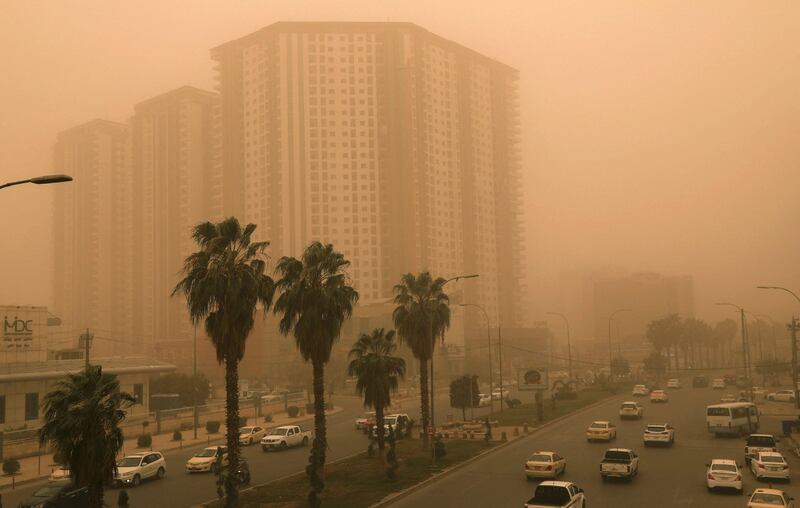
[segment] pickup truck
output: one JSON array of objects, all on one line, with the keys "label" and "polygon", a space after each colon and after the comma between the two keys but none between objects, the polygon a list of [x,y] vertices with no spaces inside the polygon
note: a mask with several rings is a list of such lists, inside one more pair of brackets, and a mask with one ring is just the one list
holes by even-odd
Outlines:
[{"label": "pickup truck", "polygon": [[638,474],[639,462],[639,458],[636,453],[629,449],[617,448],[613,448],[606,451],[603,459],[600,465],[600,472],[603,482],[609,478],[624,478],[631,479]]},{"label": "pickup truck", "polygon": [[307,446],[313,437],[312,431],[304,431],[298,426],[290,425],[288,426],[282,426],[271,429],[264,438],[260,441],[263,452],[271,450],[284,450],[294,446]]},{"label": "pickup truck", "polygon": [[757,457],[760,452],[777,452],[777,444],[778,440],[772,434],[750,434],[746,439],[745,443],[746,443],[744,451],[746,464],[750,466],[751,459]]},{"label": "pickup truck", "polygon": [[550,508],[554,507],[571,508],[586,508],[586,499],[583,490],[576,485],[570,482],[556,481],[543,481],[537,486],[532,498],[525,503],[525,508]]}]

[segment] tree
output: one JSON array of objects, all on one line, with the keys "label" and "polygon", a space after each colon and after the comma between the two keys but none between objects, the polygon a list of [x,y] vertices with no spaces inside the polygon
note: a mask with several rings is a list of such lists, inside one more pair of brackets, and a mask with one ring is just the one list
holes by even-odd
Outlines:
[{"label": "tree", "polygon": [[383,457],[384,445],[384,408],[391,406],[391,394],[397,391],[399,381],[405,377],[406,365],[403,359],[394,355],[397,348],[394,329],[385,334],[384,328],[377,328],[370,334],[361,334],[349,354],[350,362],[348,368],[349,376],[356,376],[356,390],[364,399],[364,406],[374,408],[376,416],[376,428],[379,456]]},{"label": "tree", "polygon": [[621,377],[630,374],[630,365],[627,359],[621,356],[617,356],[612,359],[611,364],[611,376]]},{"label": "tree", "polygon": [[739,327],[734,319],[726,319],[715,324],[713,329],[713,333],[715,340],[719,345],[721,351],[727,350],[727,363],[735,365],[732,349],[733,343],[738,333]]},{"label": "tree", "polygon": [[101,508],[104,503],[104,486],[112,481],[116,457],[123,445],[123,434],[119,426],[125,417],[125,409],[134,404],[133,395],[120,391],[120,385],[115,375],[103,374],[100,366],[91,366],[78,374],[68,374],[66,379],[58,382],[53,390],[43,398],[43,425],[39,431],[40,446],[51,443],[56,453],[69,468],[73,481],[79,486],[89,488],[89,508]]},{"label": "tree", "polygon": [[[205,330],[215,348],[218,362],[225,365],[226,403],[226,438],[230,471],[237,471],[239,464],[239,413],[238,366],[244,355],[246,340],[254,325],[255,315],[260,304],[265,313],[271,305],[275,289],[275,283],[265,272],[266,267],[265,254],[268,242],[254,242],[250,239],[257,227],[253,224],[247,224],[243,229],[236,218],[231,217],[219,223],[204,222],[195,226],[192,237],[200,249],[186,258],[183,269],[184,277],[175,287],[173,295],[180,293],[185,296],[190,318],[195,325],[204,320]],[[235,507],[238,502],[238,475],[227,475],[225,482],[226,507]]]},{"label": "tree", "polygon": [[480,400],[478,381],[478,377],[473,375],[465,375],[451,381],[450,388],[450,406],[454,408],[460,408],[462,411],[462,420],[466,420],[466,408],[471,408],[477,406]]},{"label": "tree", "polygon": [[280,277],[276,285],[281,292],[274,307],[275,313],[283,313],[279,324],[282,335],[292,333],[297,347],[303,359],[312,364],[315,434],[307,469],[311,487],[308,498],[310,506],[316,507],[321,505],[319,496],[324,488],[324,473],[325,455],[327,447],[324,390],[324,367],[330,359],[333,344],[339,337],[342,325],[351,315],[359,295],[350,284],[345,271],[350,264],[341,253],[335,251],[332,245],[314,242],[305,249],[301,260],[290,257],[282,257],[276,266]]},{"label": "tree", "polygon": [[398,305],[393,312],[393,321],[401,339],[409,346],[413,354],[419,361],[421,408],[421,416],[423,432],[423,446],[428,447],[427,430],[430,424],[430,403],[428,377],[428,363],[432,356],[435,346],[435,338],[442,336],[450,324],[449,298],[443,290],[446,280],[442,278],[433,279],[430,273],[426,271],[416,276],[410,273],[403,275],[400,283],[394,287],[394,303]]},{"label": "tree", "polygon": [[[670,349],[673,345],[676,349],[675,354],[675,368],[678,369],[677,345],[682,333],[682,326],[680,317],[676,314],[672,314],[660,319],[655,320],[648,324],[646,335],[648,340],[652,343],[655,350],[660,353],[665,350],[667,351],[667,356],[670,357]],[[669,368],[669,361],[667,361],[667,368]]]},{"label": "tree", "polygon": [[705,361],[700,362],[708,368],[708,355],[707,353],[709,345],[712,340],[712,329],[708,324],[701,320],[694,318],[687,318],[683,323],[682,329],[684,338],[684,343],[688,345],[689,349],[693,352],[696,348],[700,353],[701,361],[702,359],[702,350],[706,350]]},{"label": "tree", "polygon": [[204,404],[210,395],[209,380],[204,374],[199,373],[195,376],[191,376],[183,373],[170,373],[152,380],[150,386],[150,394],[178,394],[182,406],[187,407],[195,403],[193,397],[196,394],[198,406]]},{"label": "tree", "polygon": [[662,353],[660,353],[657,351],[653,351],[645,358],[643,362],[644,366],[644,370],[650,373],[654,374],[659,378],[663,375],[666,370],[666,363]]}]

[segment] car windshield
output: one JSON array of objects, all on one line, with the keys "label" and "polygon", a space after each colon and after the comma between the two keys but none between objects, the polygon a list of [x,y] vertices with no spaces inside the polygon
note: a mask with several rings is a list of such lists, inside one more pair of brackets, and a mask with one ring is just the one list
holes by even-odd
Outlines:
[{"label": "car windshield", "polygon": [[766,447],[774,447],[775,445],[774,439],[770,436],[752,436],[752,435],[747,438],[747,446]]},{"label": "car windshield", "polygon": [[528,461],[531,462],[551,462],[552,460],[550,455],[542,454],[534,454],[529,457]]},{"label": "car windshield", "polygon": [[269,433],[271,435],[287,435],[288,429],[284,428],[274,428],[276,429],[272,429]]},{"label": "car windshield", "polygon": [[775,494],[765,493],[755,493],[752,497],[750,501],[752,503],[760,503],[764,504],[780,506],[784,506],[783,500],[781,496]]},{"label": "car windshield", "polygon": [[773,455],[762,455],[761,458],[761,462],[778,463],[783,463],[784,461],[782,457],[783,456]]},{"label": "car windshield", "polygon": [[570,497],[566,488],[559,486],[541,485],[536,488],[533,500],[534,504],[538,504],[550,506],[560,506],[570,501]]},{"label": "car windshield", "polygon": [[116,463],[118,467],[135,467],[139,465],[142,459],[141,457],[125,457]]},{"label": "car windshield", "polygon": [[738,469],[736,465],[730,464],[712,464],[711,470],[715,471],[732,472],[738,472]]},{"label": "car windshield", "polygon": [[605,423],[604,423],[595,422],[590,425],[590,428],[597,429],[603,429],[607,428],[607,424]]},{"label": "car windshield", "polygon": [[253,429],[253,427],[244,427],[240,429],[240,433],[243,434],[248,434],[252,433]]},{"label": "car windshield", "polygon": [[649,432],[662,432],[666,431],[666,427],[662,425],[648,425],[645,429]]},{"label": "car windshield", "polygon": [[215,449],[205,449],[200,452],[196,454],[195,453],[195,457],[213,457],[217,454]]},{"label": "car windshield", "polygon": [[33,493],[33,497],[39,497],[46,498],[54,496],[65,486],[62,484],[51,484],[45,486]]}]

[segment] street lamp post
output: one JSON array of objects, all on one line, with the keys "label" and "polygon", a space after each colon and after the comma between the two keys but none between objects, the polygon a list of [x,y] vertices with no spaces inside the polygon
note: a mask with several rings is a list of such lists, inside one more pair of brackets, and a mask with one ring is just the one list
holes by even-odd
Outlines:
[{"label": "street lamp post", "polygon": [[58,174],[47,175],[16,181],[8,182],[0,185],[0,189],[12,186],[28,183],[38,184],[36,185],[59,183],[73,181],[72,177],[68,175]]},{"label": "street lamp post", "polygon": [[565,315],[560,313],[554,312],[547,312],[544,314],[559,316],[564,320],[566,326],[567,336],[568,358],[568,373],[570,380],[573,378],[572,363],[571,350],[570,331],[570,327],[568,319]]},{"label": "street lamp post", "polygon": [[714,305],[734,307],[739,310],[740,314],[742,339],[743,355],[744,366],[745,372],[748,382],[750,402],[754,401],[753,400],[751,372],[749,361],[750,356],[749,353],[749,342],[747,336],[745,310],[741,307],[735,304],[726,302],[718,302]]},{"label": "street lamp post", "polygon": [[[491,354],[491,334],[490,323],[488,315],[483,307],[479,305],[470,303],[462,303],[458,306],[467,307],[474,307],[480,310],[483,314],[486,321],[487,329],[488,362],[489,368],[489,384],[490,406],[490,415],[493,414],[493,399],[492,395],[493,391],[492,359]],[[501,411],[502,409],[502,400],[501,402]]]},{"label": "street lamp post", "polygon": [[[798,390],[798,377],[797,354],[797,349],[796,336],[798,327],[796,318],[793,315],[791,324],[789,327],[791,333],[792,347],[792,367],[793,387],[795,403],[795,407],[800,409],[800,390]],[[800,304],[800,297],[793,291],[785,287],[771,286],[757,286],[758,289],[780,290],[791,294]]]},{"label": "street lamp post", "polygon": [[609,379],[610,383],[613,383],[613,361],[612,338],[612,321],[615,315],[622,312],[631,311],[631,309],[621,308],[616,310],[609,315],[608,322],[608,337],[609,359]]}]

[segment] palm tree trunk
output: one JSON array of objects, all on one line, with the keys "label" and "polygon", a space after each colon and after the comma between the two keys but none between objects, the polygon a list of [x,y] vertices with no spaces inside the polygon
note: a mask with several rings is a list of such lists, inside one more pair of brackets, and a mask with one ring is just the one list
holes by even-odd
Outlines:
[{"label": "palm tree trunk", "polygon": [[423,448],[428,448],[428,437],[427,432],[429,424],[429,391],[427,359],[420,358],[420,386],[421,408],[421,431]]},{"label": "palm tree trunk", "polygon": [[89,503],[91,508],[104,508],[104,490],[102,481],[98,482],[91,482],[88,489],[89,497]]},{"label": "palm tree trunk", "polygon": [[225,360],[226,406],[226,438],[228,453],[228,473],[225,479],[225,489],[226,493],[225,508],[235,508],[238,504],[238,478],[236,474],[239,464],[239,404],[238,381],[238,361],[235,355],[229,353]]},{"label": "palm tree trunk", "polygon": [[309,505],[313,508],[318,508],[321,504],[320,496],[324,488],[324,468],[326,457],[327,442],[324,393],[324,363],[319,360],[312,360],[313,374],[314,412],[315,434],[312,446],[307,473],[310,483],[310,490],[308,496]]},{"label": "palm tree trunk", "polygon": [[378,446],[378,451],[379,457],[382,461],[384,451],[385,441],[385,429],[384,408],[382,404],[375,404],[376,424],[376,431]]}]

